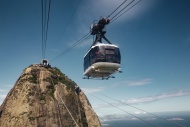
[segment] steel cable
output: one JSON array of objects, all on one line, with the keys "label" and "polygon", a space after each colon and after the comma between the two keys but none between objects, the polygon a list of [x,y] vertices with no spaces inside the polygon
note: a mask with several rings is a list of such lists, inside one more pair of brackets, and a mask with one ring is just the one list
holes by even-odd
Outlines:
[{"label": "steel cable", "polygon": [[111,14],[106,17],[107,18],[108,18],[115,12],[126,2],[128,1],[126,0],[116,8]]},{"label": "steel cable", "polygon": [[44,0],[41,0],[41,4],[42,18],[42,56],[43,60],[45,57],[46,47],[48,34],[49,22],[49,18],[51,7],[51,0],[49,0],[48,8],[48,12],[46,8],[47,1],[45,0],[45,3]]},{"label": "steel cable", "polygon": [[[121,101],[108,96],[100,93],[96,93],[102,96],[106,97],[110,99],[118,102],[133,108],[138,110],[141,111],[142,111],[146,113],[156,117],[164,120],[173,124],[175,124],[182,127],[186,127],[185,126],[176,122],[169,120],[168,120],[164,118],[149,112],[142,109],[136,107],[127,103]],[[90,91],[92,90],[87,90]]]},{"label": "steel cable", "polygon": [[73,49],[80,44],[84,43],[89,37],[91,37],[90,33],[89,33],[85,35],[80,39],[76,42],[71,45],[71,46],[66,49],[61,53],[51,60],[49,61],[53,61],[63,55],[67,53]]},{"label": "steel cable", "polygon": [[103,102],[108,104],[111,105],[111,106],[116,108],[128,114],[129,114],[134,117],[150,125],[156,127],[160,127],[156,125],[147,121],[143,120],[142,118],[138,117],[137,116],[122,109],[104,100],[96,96],[91,94],[91,96],[92,96],[102,101]]},{"label": "steel cable", "polygon": [[116,20],[120,17],[131,9],[139,3],[142,1],[140,0],[137,2],[125,11],[118,16],[113,19],[112,20],[110,23],[114,22]]},{"label": "steel cable", "polygon": [[135,1],[136,0],[133,0],[129,3],[122,9],[109,20],[112,20],[118,15],[125,9]]}]

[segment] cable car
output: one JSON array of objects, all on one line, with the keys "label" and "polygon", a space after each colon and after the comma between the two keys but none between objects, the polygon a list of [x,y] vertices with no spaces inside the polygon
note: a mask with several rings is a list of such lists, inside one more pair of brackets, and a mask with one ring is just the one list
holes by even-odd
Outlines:
[{"label": "cable car", "polygon": [[91,47],[89,51],[88,51],[84,57],[84,76],[88,78],[98,78],[107,79],[111,77],[111,75],[112,75],[117,72],[120,72],[120,65],[121,59],[119,47],[115,45],[111,44],[106,44],[99,42]]}]

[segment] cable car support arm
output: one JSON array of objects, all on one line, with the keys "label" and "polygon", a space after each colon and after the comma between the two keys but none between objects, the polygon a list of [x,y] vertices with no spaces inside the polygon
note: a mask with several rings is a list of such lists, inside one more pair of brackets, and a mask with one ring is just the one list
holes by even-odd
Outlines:
[{"label": "cable car support arm", "polygon": [[107,43],[111,44],[111,43],[105,36],[105,32],[106,34],[105,30],[104,32],[97,34],[96,33],[96,37],[93,44],[94,45],[98,42],[102,43],[102,37]]}]

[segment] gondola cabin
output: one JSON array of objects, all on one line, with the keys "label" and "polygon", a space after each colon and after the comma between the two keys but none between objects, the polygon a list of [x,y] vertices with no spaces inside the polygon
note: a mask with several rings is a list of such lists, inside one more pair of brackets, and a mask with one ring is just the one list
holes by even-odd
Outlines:
[{"label": "gondola cabin", "polygon": [[121,58],[120,54],[120,50],[119,49],[116,45],[110,44],[97,43],[96,45],[92,46],[85,56],[84,57],[84,76],[88,78],[110,78],[111,75],[119,71],[120,67]]}]

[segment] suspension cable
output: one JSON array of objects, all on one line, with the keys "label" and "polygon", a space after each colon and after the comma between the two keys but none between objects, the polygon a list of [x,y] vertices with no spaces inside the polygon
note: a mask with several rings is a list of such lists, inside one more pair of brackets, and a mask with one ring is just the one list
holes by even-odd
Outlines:
[{"label": "suspension cable", "polygon": [[117,123],[112,123],[115,125],[111,125],[107,123],[108,122],[101,117],[99,115],[98,118],[99,118],[104,122],[108,124],[108,127],[121,127],[121,125]]},{"label": "suspension cable", "polygon": [[[58,94],[61,100],[61,101],[68,112],[74,122],[77,127],[79,127],[79,126],[75,120],[71,113],[67,107],[59,93],[59,91],[57,91]],[[52,78],[51,78],[53,85],[54,85]]]},{"label": "suspension cable", "polygon": [[44,52],[44,56],[45,58],[46,45],[47,41],[47,37],[49,25],[49,18],[51,7],[51,0],[49,0],[48,12],[48,16],[46,26],[46,30],[45,39],[45,43]]},{"label": "suspension cable", "polygon": [[44,24],[43,26],[44,22],[44,18],[43,17],[44,13],[43,10],[44,12],[43,5],[43,0],[41,0],[41,5],[42,19],[42,58],[44,58],[44,49],[43,51],[44,45]]},{"label": "suspension cable", "polygon": [[61,53],[58,55],[53,59],[50,61],[53,61],[63,55],[64,55],[73,49],[80,44],[84,43],[85,41],[91,37],[90,32],[89,33],[85,35],[80,39],[76,42],[66,49]]},{"label": "suspension cable", "polygon": [[[144,110],[136,107],[127,103],[121,101],[108,96],[100,93],[98,91],[97,95],[98,94],[102,96],[106,97],[110,99],[118,102],[133,108],[144,112],[151,115],[166,121],[171,123],[174,124],[179,125],[177,126],[186,127],[183,125],[178,123],[171,120],[169,120],[154,114],[150,112]],[[90,90],[88,89],[88,91],[92,91]]]},{"label": "suspension cable", "polygon": [[[61,53],[51,60],[52,61],[53,61],[63,55],[67,53],[80,44],[84,43],[91,35],[90,36],[90,31],[89,33],[85,35],[79,40],[66,49]],[[131,4],[136,0],[133,0],[124,7],[110,19],[113,20],[113,21],[117,19],[118,18],[125,13],[126,13],[126,10],[123,14],[122,12]],[[123,4],[127,2],[127,0],[126,0],[120,4],[112,13],[109,13],[111,14],[106,17],[109,17],[115,13]],[[135,6],[138,2],[136,4],[131,7],[130,8],[130,9]],[[77,6],[78,7],[80,2],[80,0]],[[114,19],[115,17],[116,19]],[[120,14],[122,15],[119,15]]]},{"label": "suspension cable", "polygon": [[79,127],[71,113],[64,102],[59,93],[58,91],[58,94],[63,104],[71,117],[77,127]]},{"label": "suspension cable", "polygon": [[122,109],[106,101],[102,99],[97,97],[97,96],[90,94],[92,96],[102,101],[103,102],[108,104],[111,105],[111,106],[116,108],[128,114],[129,114],[134,117],[152,126],[157,127],[158,127],[158,126],[154,124],[144,120],[142,118],[138,117],[137,116]]},{"label": "suspension cable", "polygon": [[47,4],[46,6],[47,1],[45,0],[45,3],[44,0],[41,0],[41,4],[42,14],[42,57],[44,60],[45,56],[46,49],[47,39],[49,24],[49,18],[51,7],[51,0],[49,0],[48,8],[48,12],[46,8]]},{"label": "suspension cable", "polygon": [[113,19],[112,20],[110,23],[114,22],[116,20],[120,17],[131,9],[143,0],[140,0],[137,2],[125,11],[118,16]]},{"label": "suspension cable", "polygon": [[[98,116],[98,118],[99,118],[104,122],[106,123],[106,122],[102,117]],[[113,127],[111,125],[107,123],[108,126],[109,127]],[[117,127],[119,127],[118,125]],[[101,122],[101,124],[102,124],[102,123]]]},{"label": "suspension cable", "polygon": [[136,109],[144,112],[156,117],[164,120],[173,124],[175,124],[182,127],[186,127],[183,125],[178,123],[171,120],[169,120],[154,114],[144,110],[136,107],[127,103],[121,101],[113,98],[100,93],[96,93],[102,96],[106,97],[113,100],[123,104]]},{"label": "suspension cable", "polygon": [[106,17],[107,18],[108,18],[115,12],[126,2],[128,1],[126,0],[116,8],[111,14]]},{"label": "suspension cable", "polygon": [[136,0],[133,0],[129,3],[122,9],[109,20],[112,20],[118,15],[125,9],[135,1]]}]

